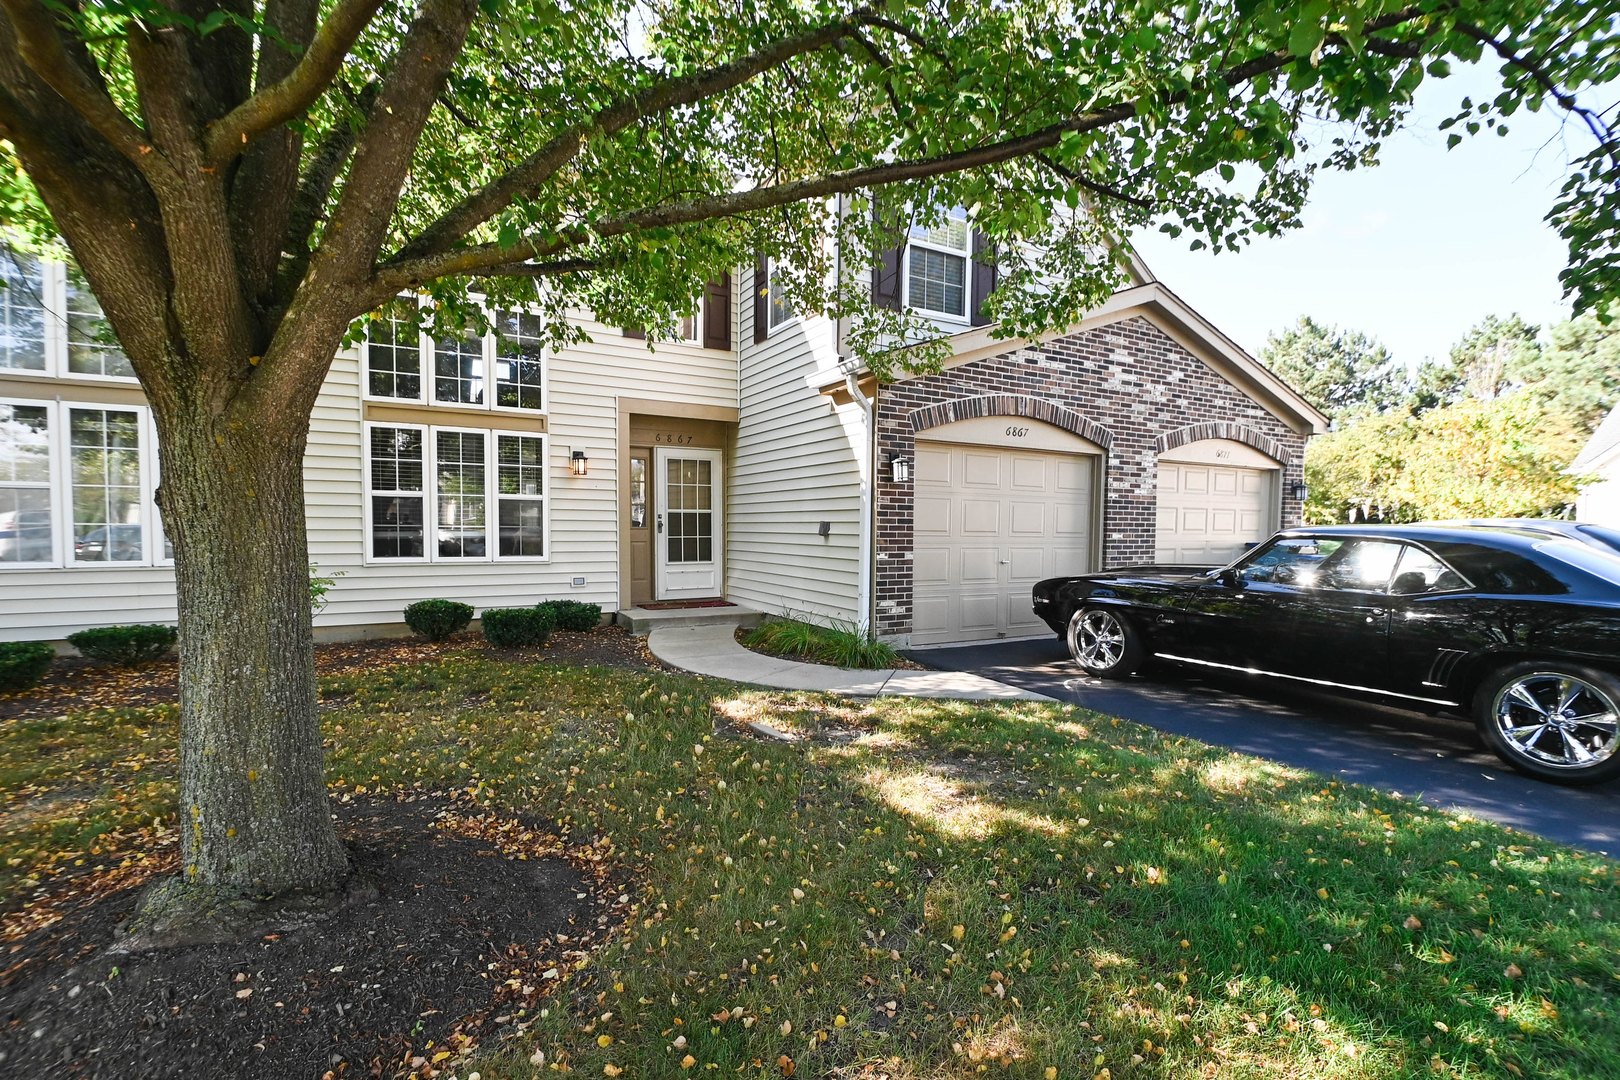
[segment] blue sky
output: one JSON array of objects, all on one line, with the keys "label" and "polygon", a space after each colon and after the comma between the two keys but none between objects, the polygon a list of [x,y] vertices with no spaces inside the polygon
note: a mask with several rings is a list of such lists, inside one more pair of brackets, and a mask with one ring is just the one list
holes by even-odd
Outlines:
[{"label": "blue sky", "polygon": [[1483,132],[1448,152],[1436,126],[1466,94],[1478,99],[1496,91],[1495,71],[1475,67],[1443,80],[1425,80],[1411,125],[1386,142],[1378,168],[1320,175],[1298,229],[1280,238],[1260,238],[1237,255],[1187,251],[1188,236],[1175,241],[1154,232],[1136,237],[1136,246],[1158,278],[1256,356],[1269,334],[1303,315],[1363,331],[1382,341],[1400,361],[1413,365],[1426,356],[1443,357],[1468,328],[1487,314],[1518,313],[1530,322],[1546,324],[1569,316],[1556,275],[1565,262],[1565,247],[1543,218],[1554,201],[1566,162],[1590,145],[1574,127],[1564,135],[1560,118],[1547,111],[1510,117],[1508,137]]}]

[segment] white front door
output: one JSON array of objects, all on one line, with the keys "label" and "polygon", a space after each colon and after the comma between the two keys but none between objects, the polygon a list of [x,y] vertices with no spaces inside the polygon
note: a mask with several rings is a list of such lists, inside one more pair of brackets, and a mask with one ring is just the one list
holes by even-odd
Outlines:
[{"label": "white front door", "polygon": [[656,598],[662,600],[718,597],[722,594],[721,569],[722,529],[722,452],[717,450],[654,448],[654,469],[656,476],[655,546]]}]

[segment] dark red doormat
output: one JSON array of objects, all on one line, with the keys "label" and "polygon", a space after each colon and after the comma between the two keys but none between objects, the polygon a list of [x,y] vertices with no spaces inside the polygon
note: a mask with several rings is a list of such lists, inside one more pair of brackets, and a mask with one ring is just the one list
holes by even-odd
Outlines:
[{"label": "dark red doormat", "polygon": [[637,606],[644,610],[670,610],[704,608],[732,607],[737,605],[731,602],[720,599],[703,599],[699,600],[646,603]]}]

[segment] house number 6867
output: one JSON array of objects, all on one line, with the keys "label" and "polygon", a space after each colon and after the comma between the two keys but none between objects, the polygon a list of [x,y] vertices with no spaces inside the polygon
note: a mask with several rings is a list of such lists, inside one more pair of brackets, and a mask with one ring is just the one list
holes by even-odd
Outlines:
[{"label": "house number 6867", "polygon": [[1027,436],[1030,430],[1028,427],[1010,426],[1006,430],[1006,435],[1011,437],[1022,438]]},{"label": "house number 6867", "polygon": [[656,433],[655,440],[659,444],[682,445],[688,445],[692,443],[694,437],[690,434]]}]

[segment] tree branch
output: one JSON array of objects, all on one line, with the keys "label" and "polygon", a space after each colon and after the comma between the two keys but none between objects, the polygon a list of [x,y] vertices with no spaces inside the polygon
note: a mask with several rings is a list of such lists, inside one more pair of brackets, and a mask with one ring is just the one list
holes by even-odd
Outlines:
[{"label": "tree branch", "polygon": [[19,55],[37,75],[121,154],[145,172],[155,166],[150,140],[117,106],[110,96],[90,78],[68,53],[48,9],[36,0],[0,0],[8,17]]},{"label": "tree branch", "polygon": [[444,251],[528,192],[535,191],[575,156],[588,139],[614,134],[646,116],[700,101],[735,87],[796,56],[812,52],[851,35],[859,26],[874,22],[876,17],[864,11],[780,40],[732,62],[686,75],[658,81],[563,130],[514,168],[465,198],[400,250],[397,258],[413,258]]},{"label": "tree branch", "polygon": [[1127,203],[1142,209],[1152,210],[1154,203],[1152,199],[1132,195],[1096,181],[1058,163],[1045,154],[1035,154],[1035,159],[1058,175],[1096,194]]},{"label": "tree branch", "polygon": [[1524,72],[1563,109],[1581,119],[1598,142],[1600,149],[1606,149],[1616,166],[1620,168],[1620,144],[1609,124],[1600,113],[1581,105],[1574,95],[1563,89],[1541,65],[1532,59],[1518,55],[1507,43],[1499,40],[1477,26],[1464,22],[1457,22],[1457,29],[1467,36],[1492,48],[1507,64]]},{"label": "tree branch", "polygon": [[[326,91],[352,46],[382,5],[383,0],[340,0],[330,16],[316,32],[302,58],[288,75],[260,90],[221,119],[209,125],[206,134],[207,157],[214,166],[228,163],[254,138],[301,114]],[[27,0],[0,0],[9,4]]]}]

